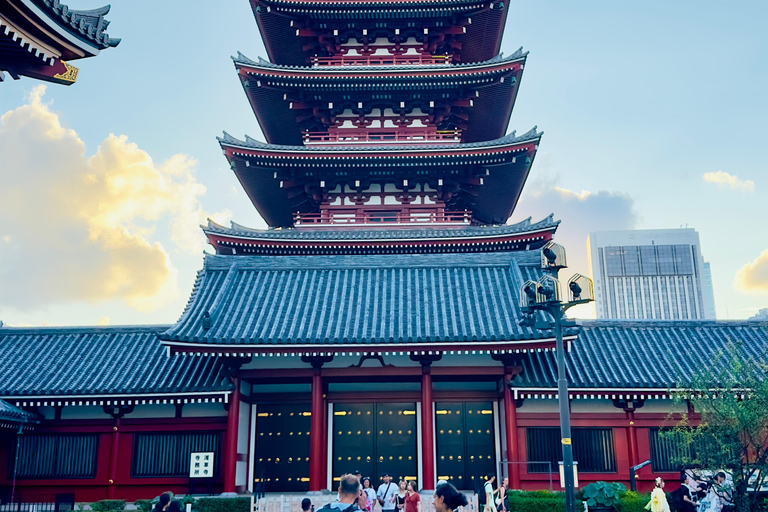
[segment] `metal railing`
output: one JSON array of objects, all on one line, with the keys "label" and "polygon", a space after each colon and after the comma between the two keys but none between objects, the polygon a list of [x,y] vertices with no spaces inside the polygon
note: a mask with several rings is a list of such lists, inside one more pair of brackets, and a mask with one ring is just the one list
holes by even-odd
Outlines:
[{"label": "metal railing", "polygon": [[456,143],[461,141],[461,130],[436,131],[432,130],[376,130],[354,129],[345,130],[341,129],[330,132],[303,132],[304,144],[326,144],[330,143],[351,144],[392,142],[403,143],[422,143],[426,142],[445,143]]},{"label": "metal railing", "polygon": [[356,55],[321,57],[312,57],[310,61],[314,67],[335,66],[376,66],[399,65],[447,65],[451,63],[451,56],[447,55],[424,55],[420,54],[380,55],[373,54],[371,55]]},{"label": "metal railing", "polygon": [[295,227],[310,225],[389,225],[442,224],[470,225],[472,212],[411,212],[407,213],[397,212],[377,212],[373,211],[363,212],[335,212],[330,210],[318,213],[294,213],[294,223]]}]

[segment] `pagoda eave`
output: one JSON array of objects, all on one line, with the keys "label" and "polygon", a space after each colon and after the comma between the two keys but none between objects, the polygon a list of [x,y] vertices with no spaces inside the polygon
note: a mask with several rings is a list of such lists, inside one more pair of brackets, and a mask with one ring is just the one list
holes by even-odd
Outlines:
[{"label": "pagoda eave", "polygon": [[[441,340],[426,342],[382,343],[354,343],[350,344],[310,343],[302,343],[279,345],[271,343],[260,343],[256,340],[252,343],[223,343],[197,338],[169,339],[171,338],[160,334],[160,342],[167,347],[171,355],[182,354],[217,357],[251,357],[280,355],[295,356],[309,355],[313,356],[340,355],[372,355],[376,354],[387,355],[429,353],[444,354],[502,354],[506,353],[517,354],[556,350],[556,342],[555,338],[543,337],[535,339],[492,341],[463,341]],[[576,335],[564,336],[564,341],[569,344],[576,339]]]},{"label": "pagoda eave", "polygon": [[[451,107],[450,112],[456,111],[466,125],[462,132],[462,140],[467,143],[501,138],[507,128],[519,87],[525,56],[508,61],[487,63],[480,66],[452,66],[440,70],[406,69],[402,67],[386,71],[376,70],[365,76],[338,76],[309,73],[301,69],[280,69],[281,76],[272,76],[273,68],[242,67],[239,72],[248,98],[266,139],[271,143],[298,145],[303,144],[301,117],[310,122],[323,115],[330,119],[343,111],[361,105],[365,107],[382,103],[378,98],[383,90],[390,98],[389,102],[394,106],[414,102],[414,90],[422,91],[422,97],[437,97],[442,99],[429,105],[428,110],[437,111],[445,105],[463,104],[463,107]],[[387,78],[375,73],[400,73]],[[322,101],[302,99],[308,97],[322,96]],[[450,97],[444,97],[447,90]]]},{"label": "pagoda eave", "polygon": [[264,0],[250,0],[270,60],[278,64],[305,65],[309,56],[303,44],[310,38],[297,36],[291,21],[309,19],[317,24],[321,23],[328,27],[346,26],[347,20],[354,19],[357,24],[370,24],[372,28],[383,20],[389,20],[393,23],[403,23],[409,20],[442,19],[445,24],[459,18],[471,18],[471,23],[466,25],[466,32],[455,37],[462,47],[461,62],[478,62],[486,60],[499,53],[508,11],[503,2],[470,0],[450,1],[330,1],[324,0],[307,2]]}]

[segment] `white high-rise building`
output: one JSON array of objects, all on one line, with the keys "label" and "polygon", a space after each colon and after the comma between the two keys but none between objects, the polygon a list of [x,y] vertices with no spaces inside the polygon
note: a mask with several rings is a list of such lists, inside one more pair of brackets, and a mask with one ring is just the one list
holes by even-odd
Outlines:
[{"label": "white high-rise building", "polygon": [[714,298],[709,267],[703,260],[698,233],[693,229],[681,229],[616,231],[593,232],[589,235],[587,245],[589,262],[595,286],[596,304],[596,315],[598,319],[715,319]]}]

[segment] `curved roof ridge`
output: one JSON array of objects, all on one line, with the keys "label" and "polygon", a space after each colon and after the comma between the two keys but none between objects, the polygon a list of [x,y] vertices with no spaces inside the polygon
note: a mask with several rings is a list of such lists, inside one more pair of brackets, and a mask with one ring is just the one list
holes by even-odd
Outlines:
[{"label": "curved roof ridge", "polygon": [[461,62],[449,65],[433,66],[426,66],[422,64],[373,65],[347,66],[301,66],[276,64],[259,56],[254,60],[248,57],[238,50],[237,57],[231,56],[235,64],[240,64],[252,66],[259,66],[267,68],[287,70],[306,71],[332,71],[341,70],[348,71],[371,70],[391,70],[402,69],[406,70],[419,69],[442,69],[447,70],[459,68],[476,67],[500,63],[513,62],[522,59],[526,59],[529,53],[521,47],[506,58],[501,53],[485,61],[473,62]]},{"label": "curved roof ridge", "polygon": [[408,149],[421,150],[426,148],[431,149],[453,149],[487,147],[498,145],[528,141],[540,139],[544,132],[538,131],[536,125],[532,129],[519,136],[513,131],[502,137],[480,142],[444,144],[389,144],[376,146],[363,144],[338,146],[332,145],[313,145],[303,146],[272,144],[260,141],[245,134],[245,140],[241,140],[224,131],[222,136],[217,138],[220,144],[224,144],[256,149],[275,149],[295,151],[354,151],[365,152],[387,150],[399,150]]},{"label": "curved roof ridge", "polygon": [[80,10],[70,9],[67,5],[60,2],[60,0],[41,0],[42,5],[51,13],[57,17],[59,22],[67,29],[74,29],[75,32],[89,40],[95,42],[102,48],[115,47],[121,42],[121,38],[111,38],[105,31],[110,22],[103,17],[110,12],[111,6],[109,4],[101,7],[88,10]]}]

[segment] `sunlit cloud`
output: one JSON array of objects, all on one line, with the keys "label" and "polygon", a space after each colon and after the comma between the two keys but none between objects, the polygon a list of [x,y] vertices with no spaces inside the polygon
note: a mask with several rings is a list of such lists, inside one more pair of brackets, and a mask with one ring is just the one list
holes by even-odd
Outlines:
[{"label": "sunlit cloud", "polygon": [[[638,224],[639,216],[635,209],[634,200],[628,193],[600,190],[595,192],[586,190],[573,191],[559,185],[559,179],[548,172],[548,160],[545,153],[543,158],[537,157],[537,164],[542,163],[543,170],[538,178],[528,183],[515,210],[512,220],[513,223],[531,215],[533,221],[539,220],[550,214],[562,221],[555,235],[555,241],[564,246],[567,252],[568,268],[564,275],[571,276],[574,272],[590,276],[586,247],[587,235],[593,231],[634,229]],[[586,316],[586,310],[582,310],[578,315]]]},{"label": "sunlit cloud", "polygon": [[754,260],[741,267],[737,272],[735,278],[734,287],[738,290],[754,292],[768,293],[768,249],[766,249]]},{"label": "sunlit cloud", "polygon": [[716,171],[718,172],[707,172],[703,174],[703,181],[716,184],[722,188],[728,188],[732,190],[751,193],[754,192],[755,184],[752,180],[742,180],[735,176],[721,170]]},{"label": "sunlit cloud", "polygon": [[83,142],[74,130],[63,126],[60,119],[43,100],[46,86],[36,86],[26,104],[0,116],[0,153],[3,157],[2,185],[0,194],[0,305],[19,310],[31,310],[73,301],[97,302],[117,299],[140,311],[154,311],[167,305],[178,296],[177,273],[171,253],[199,253],[206,246],[197,226],[209,216],[228,217],[203,211],[200,200],[207,190],[194,177],[194,160],[184,155],[177,155],[159,164],[125,136],[109,135],[89,158]]}]

